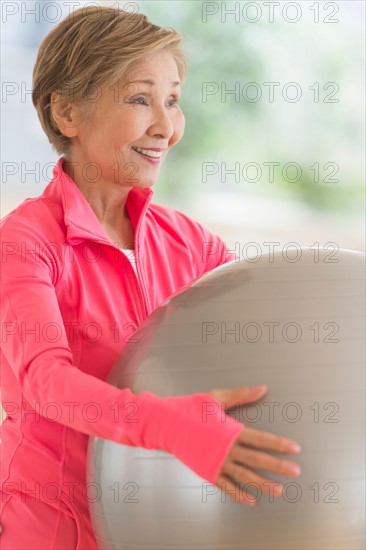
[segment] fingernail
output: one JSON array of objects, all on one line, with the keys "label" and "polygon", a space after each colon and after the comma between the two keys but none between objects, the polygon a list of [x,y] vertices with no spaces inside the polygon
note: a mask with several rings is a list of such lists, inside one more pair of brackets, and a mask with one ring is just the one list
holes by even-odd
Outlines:
[{"label": "fingernail", "polygon": [[301,470],[299,466],[295,465],[290,465],[288,469],[289,471],[290,472],[295,475],[299,475],[301,474]]},{"label": "fingernail", "polygon": [[294,452],[299,452],[301,451],[301,447],[297,444],[295,443],[291,443],[290,445],[289,443],[288,450]]},{"label": "fingernail", "polygon": [[274,486],[274,493],[277,495],[281,495],[283,491],[283,487],[281,485],[278,485]]},{"label": "fingernail", "polygon": [[266,385],[265,385],[257,385],[256,387],[255,385],[253,389],[262,391],[268,388],[267,387]]}]

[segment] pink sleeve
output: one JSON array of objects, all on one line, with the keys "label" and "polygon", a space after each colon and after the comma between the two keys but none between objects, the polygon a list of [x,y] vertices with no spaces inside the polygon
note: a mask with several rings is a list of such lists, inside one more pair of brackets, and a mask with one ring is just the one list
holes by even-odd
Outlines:
[{"label": "pink sleeve", "polygon": [[[188,396],[162,398],[149,392],[143,392],[137,395],[127,388],[122,390],[79,369],[74,365],[53,282],[53,267],[51,262],[36,252],[26,254],[26,261],[19,251],[20,243],[28,250],[36,248],[27,231],[21,237],[5,242],[5,230],[1,238],[2,252],[6,250],[1,259],[1,325],[2,329],[1,348],[17,379],[22,393],[32,408],[47,411],[45,405],[56,402],[61,415],[59,422],[88,435],[98,436],[127,445],[164,450],[173,454],[196,473],[210,482],[214,482],[229,450],[244,425],[227,416],[222,422],[219,403],[207,394],[195,394]],[[132,422],[123,421],[123,415],[116,419],[116,403],[122,412],[128,403],[137,410]],[[89,421],[83,411],[90,402],[98,403],[101,413],[97,420]],[[59,336],[56,342],[52,336],[52,326],[57,328]],[[50,337],[43,339],[42,334],[46,326]],[[37,327],[41,337],[36,337],[34,331]],[[50,415],[55,414],[51,406]]]},{"label": "pink sleeve", "polygon": [[234,251],[229,249],[226,242],[218,235],[197,221],[190,218],[184,214],[180,213],[191,227],[191,233],[192,237],[190,243],[194,245],[194,249],[193,252],[195,265],[203,265],[203,273],[206,273],[214,269],[219,266],[232,261],[240,261],[240,252],[237,246]]}]

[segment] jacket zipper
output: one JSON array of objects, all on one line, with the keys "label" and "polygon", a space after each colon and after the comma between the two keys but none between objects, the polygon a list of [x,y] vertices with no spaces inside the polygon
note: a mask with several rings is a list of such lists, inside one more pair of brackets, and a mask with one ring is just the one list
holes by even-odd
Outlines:
[{"label": "jacket zipper", "polygon": [[[130,260],[127,260],[128,264],[129,264],[128,269],[132,270],[135,281],[135,287],[140,298],[140,304],[141,316],[140,321],[142,322],[149,314],[146,297],[144,290],[143,280],[139,271],[139,278],[132,265],[130,264]],[[125,253],[117,247],[107,242],[103,241],[106,245],[118,250],[118,253],[123,255],[125,258]],[[136,261],[136,265],[138,264],[137,257],[137,253],[135,256]]]},{"label": "jacket zipper", "polygon": [[[136,234],[135,243],[137,243],[135,249],[136,271],[131,264],[129,267],[132,271],[136,282],[135,285],[138,293],[140,297],[141,311],[142,315],[141,318],[141,322],[150,314],[149,307],[150,303],[148,299],[143,279],[142,274],[139,267],[139,254],[138,235],[139,235],[141,219],[142,219],[148,207],[148,204],[145,204],[144,208],[140,215],[136,229]],[[120,249],[109,242],[99,238],[96,242],[101,242],[115,249],[117,249],[120,254],[125,254]],[[128,260],[129,265],[131,260]]]},{"label": "jacket zipper", "polygon": [[[138,289],[140,293],[143,297],[143,301],[145,309],[145,315],[146,317],[150,314],[149,307],[150,303],[148,299],[144,283],[142,274],[140,270],[139,251],[139,240],[138,238],[140,231],[141,220],[144,219],[145,213],[149,205],[148,203],[145,203],[144,207],[139,217],[136,229],[135,238],[135,242],[136,246],[135,249],[136,271],[134,274],[136,278]],[[131,270],[135,271],[131,264]],[[138,281],[137,273],[139,277]]]},{"label": "jacket zipper", "polygon": [[[139,253],[139,241],[138,237],[140,230],[140,222],[143,217],[148,206],[148,203],[144,208],[141,214],[136,228],[135,241],[136,246],[135,251],[136,271],[130,263],[130,260],[128,260],[129,266],[133,273],[136,282],[135,285],[138,293],[141,299],[140,301],[142,305],[142,313],[141,322],[149,315],[150,311],[149,304],[142,274],[140,270]],[[118,250],[120,254],[126,254],[117,247],[113,245],[106,241],[102,241],[106,244]]]},{"label": "jacket zipper", "polygon": [[[138,252],[137,252],[139,247],[137,245],[135,253],[136,267],[136,273],[132,266],[130,266],[133,271],[136,278],[137,283],[136,286],[139,287],[140,294],[142,294],[145,311],[146,318],[149,314],[149,309],[148,304],[149,304],[146,293],[142,275],[140,270]],[[139,279],[137,276],[138,273]]]}]

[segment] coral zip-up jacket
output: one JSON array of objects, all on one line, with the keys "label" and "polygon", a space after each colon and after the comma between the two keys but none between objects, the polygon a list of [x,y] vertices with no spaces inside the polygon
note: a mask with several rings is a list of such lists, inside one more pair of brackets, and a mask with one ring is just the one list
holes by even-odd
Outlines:
[{"label": "coral zip-up jacket", "polygon": [[[224,250],[224,244],[218,236],[177,210],[151,203],[153,189],[131,188],[127,198],[126,207],[135,232],[136,272],[122,250],[112,242],[80,189],[63,170],[62,156],[53,169],[53,178],[39,197],[27,199],[1,220],[1,400],[7,416],[1,427],[1,480],[3,492],[21,491],[25,492],[42,491],[47,484],[57,484],[63,494],[74,483],[74,497],[81,511],[86,504],[81,495],[85,483],[86,457],[88,435],[98,436],[126,445],[165,450],[173,454],[201,477],[214,483],[227,454],[244,425],[228,417],[224,423],[220,413],[210,415],[202,421],[202,403],[218,402],[205,393],[163,398],[149,392],[135,394],[129,389],[119,389],[104,381],[128,340],[144,320],[161,304],[189,283],[221,264],[235,259],[234,255]],[[128,422],[125,417],[131,413],[128,403],[134,404],[138,421]]]}]

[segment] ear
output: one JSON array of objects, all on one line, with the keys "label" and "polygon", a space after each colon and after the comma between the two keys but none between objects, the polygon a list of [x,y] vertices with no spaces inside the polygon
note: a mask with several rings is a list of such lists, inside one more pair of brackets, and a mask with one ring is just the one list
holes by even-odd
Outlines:
[{"label": "ear", "polygon": [[80,118],[78,106],[64,98],[55,92],[51,92],[51,112],[55,123],[62,134],[67,137],[71,138],[78,135],[78,126]]}]

